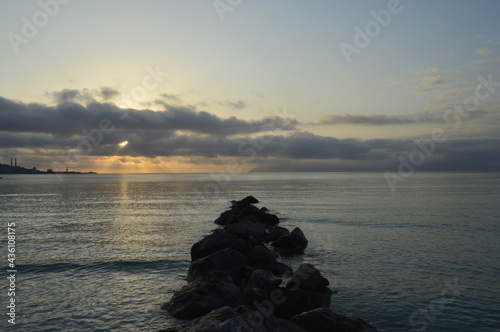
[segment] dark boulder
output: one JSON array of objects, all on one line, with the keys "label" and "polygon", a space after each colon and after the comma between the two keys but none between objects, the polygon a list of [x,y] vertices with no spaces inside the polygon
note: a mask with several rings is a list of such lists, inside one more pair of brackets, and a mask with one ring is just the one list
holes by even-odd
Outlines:
[{"label": "dark boulder", "polygon": [[195,319],[186,325],[167,329],[160,331],[161,332],[234,332],[238,331],[245,332],[274,332],[278,331],[287,332],[304,332],[304,330],[292,322],[277,318],[271,313],[270,314],[264,309],[261,311],[255,310],[242,306],[235,309],[228,307],[222,307],[209,313],[202,317]]},{"label": "dark boulder", "polygon": [[299,228],[295,228],[290,234],[282,235],[275,241],[270,244],[277,249],[280,253],[285,254],[298,254],[303,253],[304,249],[307,247],[308,241],[305,237],[303,233]]},{"label": "dark boulder", "polygon": [[294,316],[291,320],[292,322],[301,327],[307,332],[329,332],[333,331],[338,332],[376,332],[377,330],[372,326],[363,320],[358,318],[345,316],[337,313],[325,308],[321,308],[310,311]]},{"label": "dark boulder", "polygon": [[281,262],[277,262],[271,266],[271,270],[274,275],[284,277],[290,277],[293,275],[293,271],[291,267],[284,263]]},{"label": "dark boulder", "polygon": [[215,252],[229,247],[239,240],[239,237],[233,234],[230,234],[225,231],[221,229],[215,229],[213,233],[207,236],[201,240],[195,243],[191,248],[191,260],[196,262],[196,260],[210,255]]},{"label": "dark boulder", "polygon": [[282,298],[282,302],[278,303],[275,307],[275,315],[280,318],[289,319],[297,314],[319,308],[328,308],[330,304],[331,292],[317,293],[300,289],[291,289],[283,287],[272,289],[272,293],[276,297]]},{"label": "dark boulder", "polygon": [[310,264],[302,264],[297,270],[287,284],[285,288],[277,288],[284,296],[284,301],[276,309],[276,316],[288,319],[300,313],[312,310],[318,308],[328,308],[330,304],[331,296],[334,293],[328,288],[329,282],[326,278],[322,277],[320,272]]},{"label": "dark boulder", "polygon": [[237,285],[243,274],[245,266],[249,263],[249,259],[238,250],[224,249],[214,253],[209,256],[196,260],[190,265],[187,277],[187,281],[190,282],[194,281],[197,277],[210,271],[219,270],[227,272],[232,278]]},{"label": "dark boulder", "polygon": [[297,270],[294,275],[289,281],[286,286],[287,288],[292,289],[300,289],[318,293],[322,293],[330,291],[328,290],[329,281],[321,275],[320,271],[310,264],[306,263],[301,265]]},{"label": "dark boulder", "polygon": [[293,270],[289,266],[276,260],[274,253],[265,246],[261,245],[258,245],[253,248],[249,257],[252,265],[259,268],[269,270],[275,275],[280,276],[292,276]]},{"label": "dark boulder", "polygon": [[290,233],[289,230],[283,227],[278,226],[274,226],[269,232],[271,241],[275,241],[282,236]]},{"label": "dark boulder", "polygon": [[212,311],[206,315],[195,319],[188,323],[187,325],[174,327],[172,328],[160,331],[161,332],[191,332],[195,331],[202,332],[219,332],[223,331],[220,326],[222,322],[238,316],[239,314],[232,308],[228,306],[225,306],[218,309]]},{"label": "dark boulder", "polygon": [[254,266],[258,267],[262,269],[270,269],[272,265],[276,264],[276,260],[274,256],[270,250],[266,247],[262,245],[258,245],[254,247],[253,248],[249,257],[250,259],[250,263]]},{"label": "dark boulder", "polygon": [[[238,307],[236,310],[240,315],[226,321],[221,325],[221,331],[270,332],[276,332],[280,331],[285,332],[304,332],[304,330],[292,322],[290,321],[278,318],[273,314],[272,303],[269,307],[267,302],[261,302],[258,306],[257,310],[242,306]],[[227,326],[234,328],[229,330],[224,329]]]},{"label": "dark boulder", "polygon": [[260,202],[254,197],[250,195],[246,197],[242,200],[242,202],[250,204],[255,204]]},{"label": "dark boulder", "polygon": [[181,319],[190,319],[202,316],[215,309],[225,306],[236,306],[242,303],[242,299],[241,292],[232,279],[225,271],[208,271],[201,275],[192,282],[183,287],[174,294],[171,300],[162,306],[162,309],[166,310],[175,317]]},{"label": "dark boulder", "polygon": [[264,301],[269,300],[268,291],[280,285],[282,280],[274,277],[270,271],[258,269],[253,271],[248,280],[246,286],[243,291],[243,302],[246,304],[251,305],[256,302],[260,302]]},{"label": "dark boulder", "polygon": [[228,233],[233,234],[254,244],[258,243],[262,243],[268,235],[266,232],[266,225],[262,223],[258,222],[253,222],[249,220],[245,220],[233,223],[226,226],[225,229]]},{"label": "dark boulder", "polygon": [[260,209],[253,205],[259,201],[252,196],[249,196],[239,201],[231,201],[232,205],[230,209],[222,213],[214,222],[217,224],[224,226],[243,221],[247,220],[255,222],[262,222],[266,224],[270,228],[275,225],[279,224],[279,218],[275,215],[267,213],[268,209],[266,208],[260,208]]},{"label": "dark boulder", "polygon": [[260,270],[254,270],[250,276],[247,284],[247,288],[251,288],[255,287],[264,290],[268,290],[277,287],[281,284],[282,280],[273,276],[273,274],[269,271],[258,269]]}]

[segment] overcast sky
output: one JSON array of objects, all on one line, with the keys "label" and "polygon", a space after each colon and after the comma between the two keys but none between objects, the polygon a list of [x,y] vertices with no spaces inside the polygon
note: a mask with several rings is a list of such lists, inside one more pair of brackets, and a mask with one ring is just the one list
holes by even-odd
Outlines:
[{"label": "overcast sky", "polygon": [[477,1],[459,0],[313,1],[227,0],[138,1],[124,0],[62,0],[18,1],[0,0],[0,163],[10,163],[10,157],[17,157],[20,166],[104,172],[365,171],[394,171],[406,167],[421,171],[499,171],[500,166],[500,2],[493,0]]}]

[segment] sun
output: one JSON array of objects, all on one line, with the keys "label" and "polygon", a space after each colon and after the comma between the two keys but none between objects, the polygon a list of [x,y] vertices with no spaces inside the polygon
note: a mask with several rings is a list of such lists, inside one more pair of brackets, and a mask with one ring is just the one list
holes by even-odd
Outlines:
[{"label": "sun", "polygon": [[128,141],[124,141],[118,144],[120,147],[125,147],[128,143]]}]

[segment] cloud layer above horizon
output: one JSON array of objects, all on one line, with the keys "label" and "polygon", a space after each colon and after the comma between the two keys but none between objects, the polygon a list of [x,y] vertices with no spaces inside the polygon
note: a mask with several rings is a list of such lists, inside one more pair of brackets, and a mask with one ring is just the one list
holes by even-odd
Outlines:
[{"label": "cloud layer above horizon", "polygon": [[[240,164],[239,171],[395,171],[405,163],[421,170],[434,171],[494,171],[500,169],[499,136],[453,137],[453,128],[457,123],[453,122],[426,137],[359,140],[352,138],[343,139],[315,134],[303,129],[305,125],[284,113],[253,120],[246,120],[233,117],[225,118],[187,106],[171,106],[163,103],[163,110],[121,108],[110,102],[96,100],[92,98],[99,95],[104,100],[115,93],[107,88],[96,92],[64,90],[53,94],[56,104],[51,106],[39,103],[24,103],[0,97],[0,151],[6,163],[9,156],[16,156],[32,166],[45,167],[68,164],[72,167],[98,165],[103,158],[117,158],[124,161],[140,158],[152,159],[156,163],[168,163],[170,158],[187,163],[202,165],[214,165],[224,170],[224,164]],[[398,125],[419,122],[441,123],[436,115],[421,114],[401,119],[382,115],[360,116],[350,115],[332,116],[317,122],[316,126],[350,124],[367,126]],[[490,113],[476,110],[463,121],[481,120]],[[498,114],[493,114],[493,120],[499,121]],[[124,147],[118,144],[125,141],[129,142]]]}]

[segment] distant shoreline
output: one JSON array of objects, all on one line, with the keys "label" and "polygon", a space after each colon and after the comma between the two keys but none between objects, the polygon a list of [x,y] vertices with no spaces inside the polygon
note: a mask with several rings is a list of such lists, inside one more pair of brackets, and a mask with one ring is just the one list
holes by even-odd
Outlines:
[{"label": "distant shoreline", "polygon": [[47,169],[47,171],[43,171],[39,170],[35,167],[31,169],[19,166],[13,166],[5,164],[0,164],[0,174],[97,174],[96,172],[88,171],[90,172],[70,171],[54,171],[51,169]]}]

